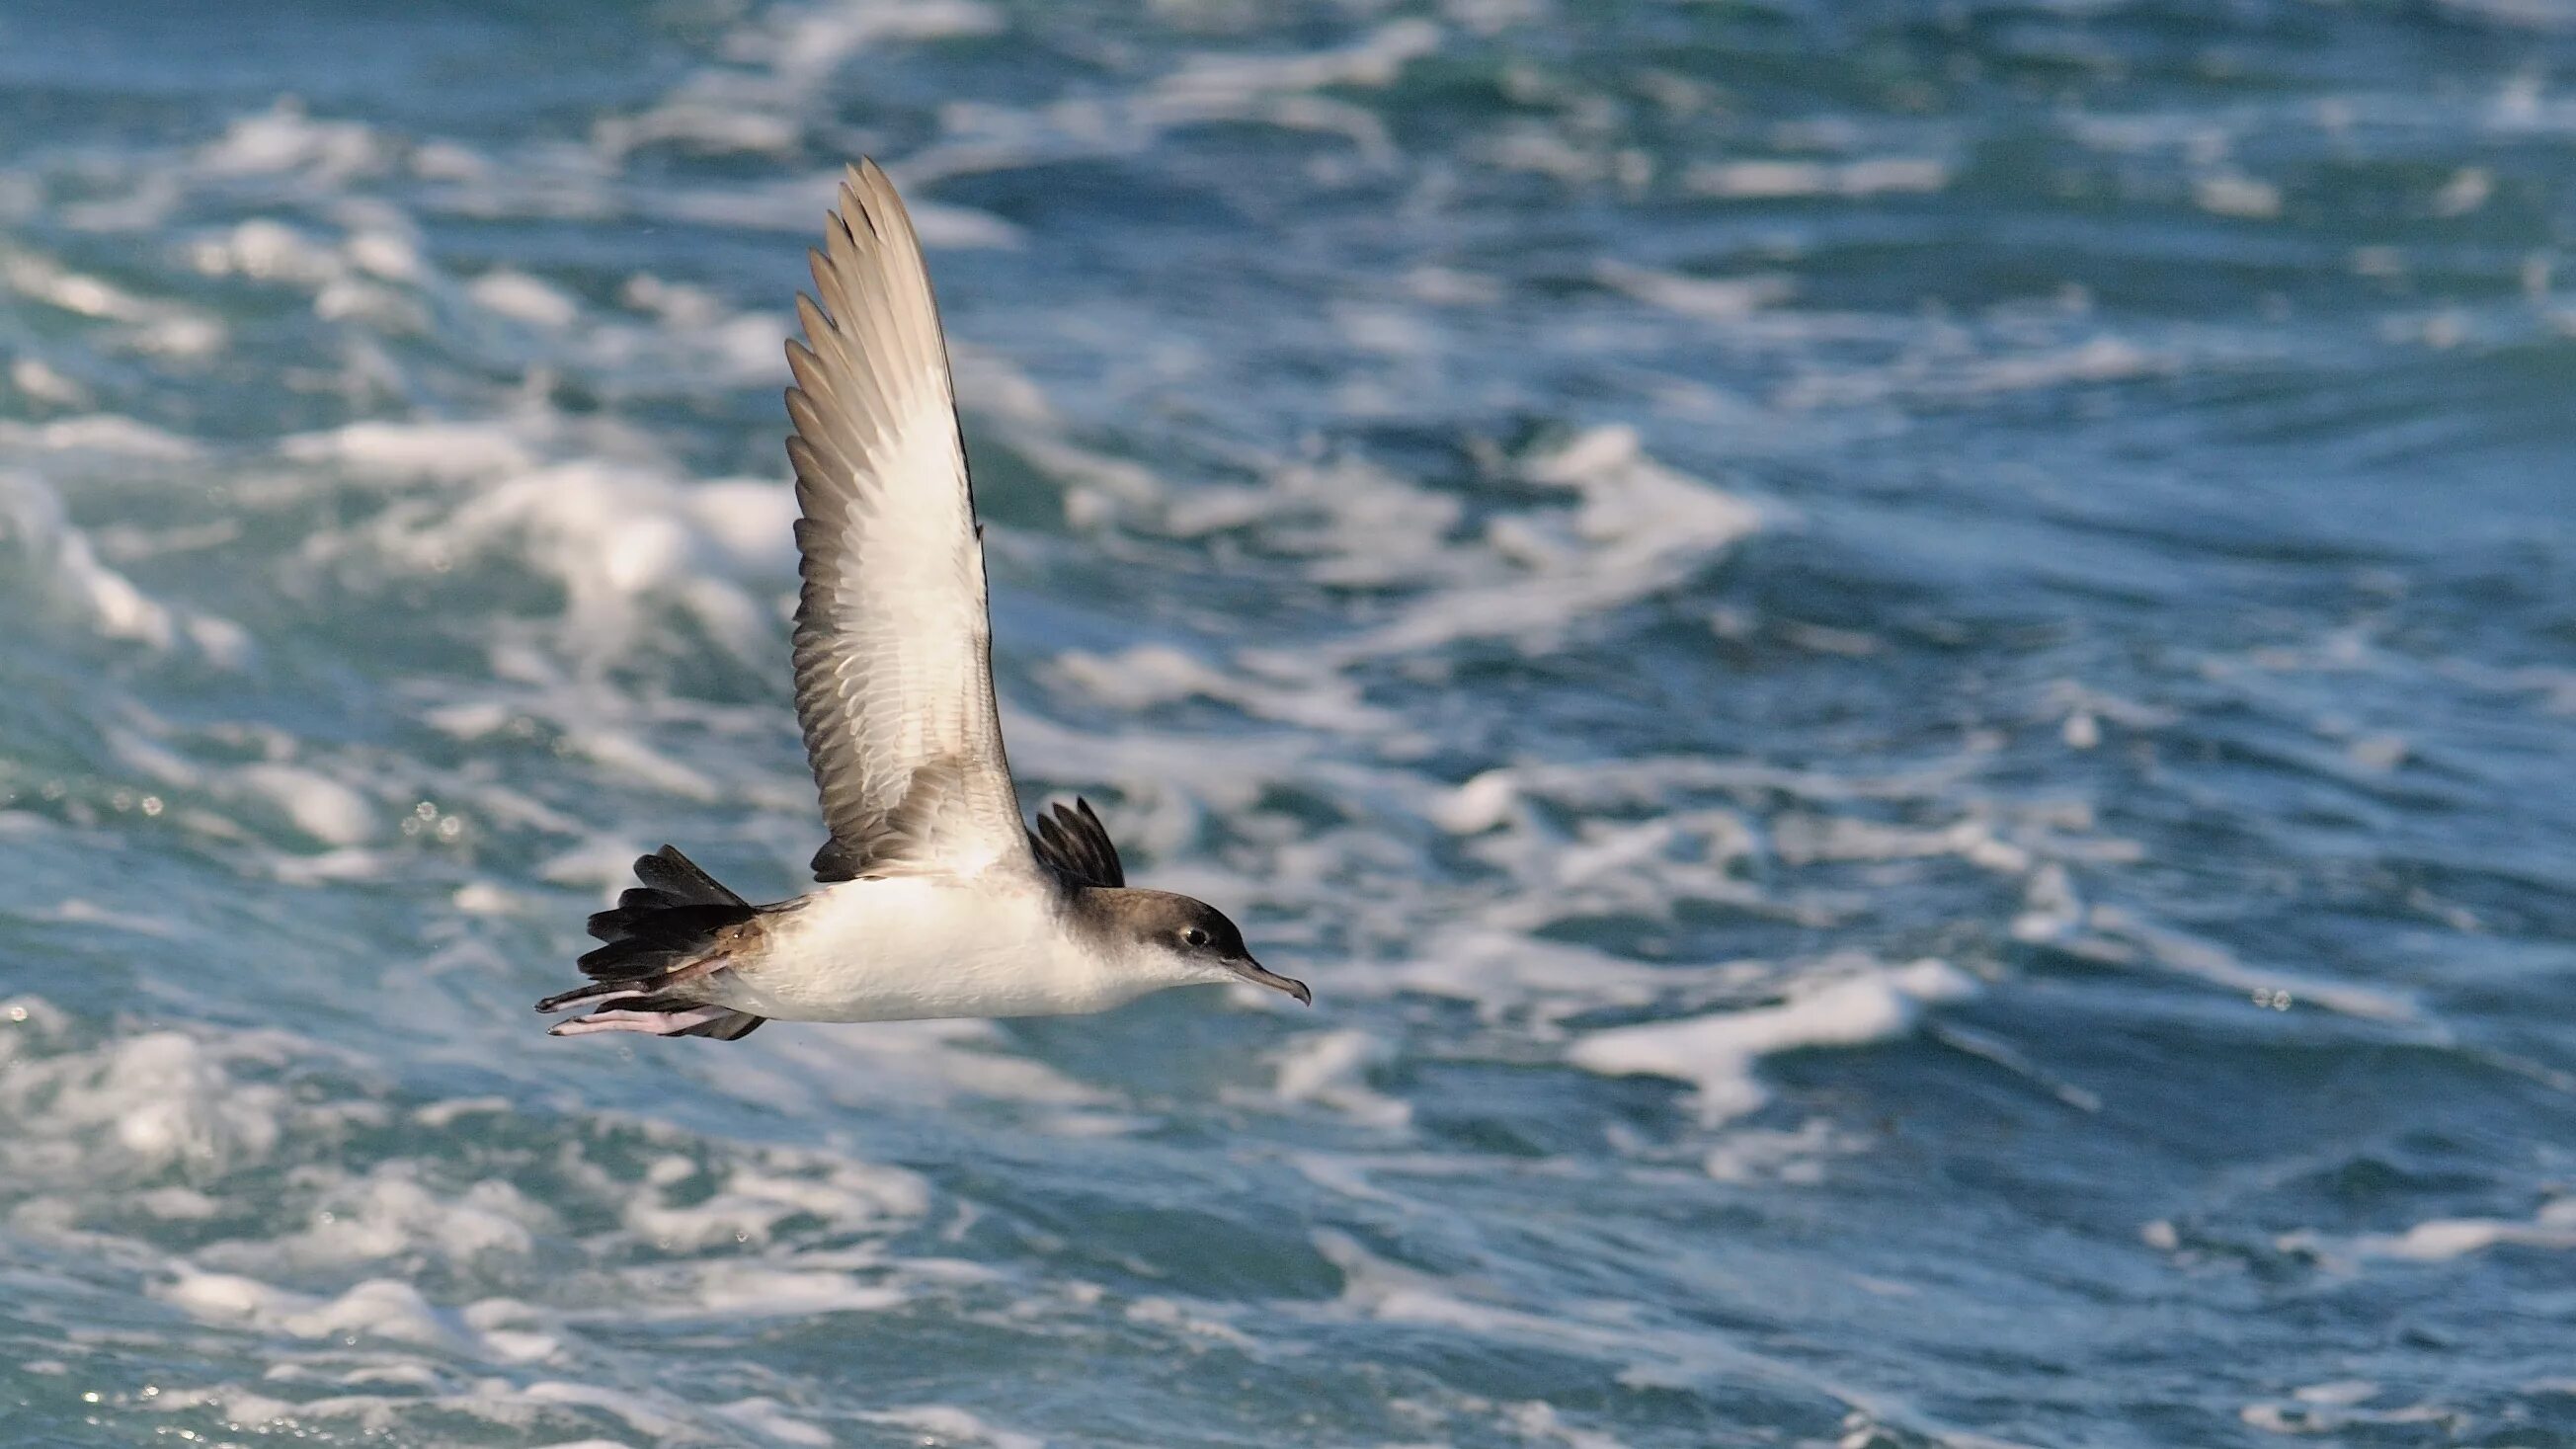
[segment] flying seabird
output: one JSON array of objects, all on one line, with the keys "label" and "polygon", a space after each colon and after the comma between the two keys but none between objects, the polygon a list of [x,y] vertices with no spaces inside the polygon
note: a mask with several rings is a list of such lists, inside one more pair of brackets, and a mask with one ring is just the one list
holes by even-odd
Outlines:
[{"label": "flying seabird", "polygon": [[1087,801],[1057,806],[1026,828],[1007,766],[991,677],[986,575],[943,336],[920,247],[905,209],[884,172],[866,161],[846,174],[821,248],[809,254],[816,296],[797,298],[804,341],[789,340],[788,454],[796,476],[802,588],[792,636],[796,707],[830,838],[811,862],[821,889],[781,903],[754,906],[667,845],[635,862],[638,883],[587,924],[603,945],[577,962],[593,983],[538,1002],[539,1012],[581,1011],[551,1027],[555,1036],[617,1031],[738,1040],[769,1019],[840,1022],[1101,1012],[1165,987],[1249,980],[1311,1003],[1306,985],[1262,968],[1225,914],[1189,896],[1127,887],[1118,851]]}]

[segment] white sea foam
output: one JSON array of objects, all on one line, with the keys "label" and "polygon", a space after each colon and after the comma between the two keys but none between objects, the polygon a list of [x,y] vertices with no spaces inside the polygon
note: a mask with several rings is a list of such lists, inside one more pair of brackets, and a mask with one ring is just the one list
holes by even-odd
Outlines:
[{"label": "white sea foam", "polygon": [[[740,479],[699,485],[650,467],[593,457],[521,469],[522,452],[509,441],[478,430],[467,435],[478,448],[433,466],[461,472],[493,469],[496,476],[448,510],[389,510],[364,541],[377,554],[421,575],[445,572],[468,560],[496,557],[551,577],[566,590],[566,607],[553,627],[553,645],[577,665],[595,669],[625,654],[662,608],[678,608],[719,642],[748,658],[763,657],[772,640],[767,605],[746,581],[782,585],[792,574],[794,500],[785,485]],[[392,471],[420,471],[447,435],[436,429],[425,433],[342,434],[304,446],[307,456],[330,456]]]},{"label": "white sea foam", "polygon": [[[524,1435],[560,1431],[565,1421],[608,1417],[640,1443],[741,1442],[746,1432],[770,1443],[805,1445],[834,1443],[827,1431],[772,1398],[758,1396],[703,1406],[651,1385],[625,1387],[553,1376],[515,1384],[499,1373],[460,1382],[431,1361],[361,1347],[365,1367],[339,1372],[291,1361],[278,1364],[257,1391],[235,1387],[161,1388],[151,1406],[173,1414],[204,1406],[216,1410],[226,1424],[245,1431],[307,1435],[333,1432],[340,1423],[371,1436],[399,1437],[423,1423],[466,1419]],[[549,1441],[549,1449],[626,1449],[626,1440],[589,1437]],[[319,1395],[297,1398],[279,1396],[319,1388]]]},{"label": "white sea foam", "polygon": [[23,296],[81,317],[122,324],[118,337],[134,350],[175,358],[201,358],[224,349],[229,337],[219,321],[193,306],[139,294],[35,252],[0,248],[0,282]]},{"label": "white sea foam", "polygon": [[240,767],[231,778],[285,811],[297,828],[331,846],[356,846],[376,836],[382,811],[353,787],[311,769],[283,763],[262,763]]},{"label": "white sea foam", "polygon": [[808,1420],[795,1416],[776,1400],[765,1397],[751,1397],[715,1407],[715,1412],[774,1442],[828,1449],[836,1442],[830,1432]]},{"label": "white sea foam", "polygon": [[237,118],[220,138],[202,149],[197,159],[209,172],[234,175],[297,174],[323,186],[338,187],[357,177],[385,168],[393,148],[366,124],[344,120],[316,120],[301,103],[290,98],[278,101],[269,110]]},{"label": "white sea foam", "polygon": [[1566,1053],[1572,1064],[1607,1075],[1654,1075],[1693,1083],[1700,1118],[1711,1126],[1760,1109],[1770,1096],[1753,1070],[1763,1057],[1803,1048],[1858,1045],[1891,1039],[1911,1029],[1927,1006],[1964,999],[1978,989],[1975,980],[1947,963],[1926,959],[1900,966],[1855,965],[1802,981],[1780,1005],[1595,1031],[1580,1037]]},{"label": "white sea foam", "polygon": [[1045,1441],[1037,1436],[996,1427],[968,1410],[950,1405],[930,1403],[883,1410],[864,1411],[855,1416],[867,1421],[890,1425],[919,1433],[925,1443],[985,1444],[992,1449],[1044,1449]]},{"label": "white sea foam", "polygon": [[164,652],[186,647],[219,664],[236,667],[247,662],[254,647],[249,633],[227,620],[170,605],[151,597],[120,572],[102,562],[88,535],[70,522],[56,493],[32,474],[0,470],[0,544],[12,545],[40,580],[47,594],[105,637],[136,642]]},{"label": "white sea foam", "polygon": [[815,105],[835,76],[857,53],[888,44],[990,34],[1004,27],[1002,13],[979,0],[864,0],[854,3],[770,7],[731,31],[724,46],[730,64],[696,69],[658,101],[633,114],[604,116],[593,125],[592,144],[603,159],[614,165],[639,148],[678,145],[703,153],[787,155],[813,129]]},{"label": "white sea foam", "polygon": [[718,1260],[701,1263],[680,1273],[657,1269],[650,1277],[656,1285],[667,1285],[676,1277],[685,1289],[681,1297],[639,1297],[634,1313],[640,1316],[691,1319],[710,1316],[732,1322],[775,1316],[796,1317],[834,1313],[875,1313],[904,1304],[911,1295],[901,1287],[868,1281],[859,1274],[835,1269],[775,1267],[757,1263]]},{"label": "white sea foam", "polygon": [[580,315],[579,303],[559,288],[526,273],[504,268],[486,272],[467,286],[466,292],[476,303],[501,316],[542,328],[561,328],[571,325]]},{"label": "white sea foam", "polygon": [[1768,273],[1722,278],[1682,276],[1605,260],[1596,270],[1602,281],[1649,304],[1704,321],[1726,323],[1737,322],[1762,308],[1779,304],[1794,294],[1795,280],[1786,274]]},{"label": "white sea foam", "polygon": [[1318,556],[1309,569],[1317,579],[1346,584],[1403,583],[1416,595],[1388,622],[1343,639],[1290,651],[1256,648],[1239,652],[1242,667],[1269,678],[1324,682],[1362,660],[1427,653],[1461,641],[1501,638],[1543,648],[1583,621],[1666,589],[1764,526],[1763,509],[1648,457],[1633,429],[1613,424],[1586,431],[1514,462],[1519,478],[1572,500],[1499,515],[1474,539],[1451,538],[1460,516],[1458,501],[1356,465],[1282,467],[1266,490],[1232,493],[1202,492],[1168,506],[1167,527],[1196,534],[1260,519],[1282,541]]},{"label": "white sea foam", "polygon": [[2383,1396],[2383,1386],[2366,1380],[2339,1380],[2303,1386],[2284,1400],[2259,1401],[2245,1405],[2238,1415],[2244,1424],[2279,1435],[2346,1435],[2352,1430],[2384,1425],[2402,1432],[2421,1432],[2421,1426],[2453,1426],[2467,1418],[2460,1410],[2425,1402],[2365,1408],[2370,1400]]},{"label": "white sea foam", "polygon": [[[780,1039],[760,1058],[741,1054],[712,1066],[718,1080],[737,1098],[825,1114],[898,1102],[932,1106],[970,1099],[1013,1102],[1066,1121],[1113,1104],[1110,1096],[1035,1059],[1007,1052],[1000,1029],[986,1021],[938,1021],[871,1025],[865,1032],[784,1023],[763,1030],[763,1040]],[[853,1186],[863,1202],[871,1200],[869,1187]]]},{"label": "white sea foam", "polygon": [[287,438],[280,449],[288,458],[305,463],[334,463],[360,476],[399,481],[417,480],[462,483],[532,470],[538,462],[521,426],[505,421],[457,422],[369,420],[346,425],[333,431]]},{"label": "white sea foam", "polygon": [[456,1352],[474,1351],[477,1337],[453,1315],[434,1308],[413,1285],[393,1279],[370,1279],[330,1298],[292,1292],[244,1276],[196,1271],[183,1265],[156,1292],[166,1301],[208,1322],[236,1324],[312,1340],[357,1336]]},{"label": "white sea foam", "polygon": [[1314,1102],[1344,1113],[1373,1127],[1400,1128],[1411,1122],[1411,1105],[1371,1088],[1366,1075],[1371,1067],[1390,1061],[1392,1054],[1383,1040],[1357,1029],[1312,1033],[1296,1039],[1276,1060],[1275,1095],[1288,1102]]},{"label": "white sea foam", "polygon": [[2397,1233],[2333,1235],[2302,1231],[2282,1236],[2282,1247],[2336,1259],[2393,1260],[2427,1264],[2445,1263],[2507,1246],[2561,1251],[2576,1249],[2576,1197],[2557,1197],[2545,1203],[2528,1219],[2473,1217],[2427,1219]]},{"label": "white sea foam", "polygon": [[379,1165],[366,1177],[320,1194],[321,1203],[306,1227],[264,1242],[217,1245],[207,1250],[202,1260],[214,1266],[260,1272],[379,1263],[410,1264],[426,1257],[466,1266],[486,1257],[523,1258],[533,1251],[538,1234],[557,1229],[556,1216],[506,1181],[485,1178],[450,1196],[422,1184],[417,1164],[394,1162]]},{"label": "white sea foam", "polygon": [[241,1080],[234,1068],[270,1055],[268,1044],[250,1037],[215,1044],[181,1031],[150,1031],[83,1051],[48,1052],[44,1046],[69,1028],[43,1004],[12,1003],[30,1014],[0,1027],[0,1099],[22,1128],[0,1141],[0,1154],[20,1181],[126,1180],[176,1166],[195,1174],[221,1173],[265,1160],[278,1148],[293,1112],[284,1090],[264,1082]]},{"label": "white sea foam", "polygon": [[1331,86],[1384,87],[1392,83],[1409,63],[1437,51],[1442,38],[1438,26],[1425,20],[1407,19],[1383,23],[1346,46],[1304,53],[1267,56],[1204,55],[1194,59],[1157,83],[1155,92],[1171,102],[1224,105],[1263,91],[1311,91]]},{"label": "white sea foam", "polygon": [[1189,699],[1206,699],[1234,706],[1254,718],[1354,734],[1382,734],[1398,725],[1397,717],[1365,705],[1356,686],[1344,678],[1314,678],[1287,684],[1269,682],[1247,672],[1222,669],[1169,644],[1137,644],[1110,656],[1077,649],[1057,656],[1050,670],[1055,678],[1105,704],[1133,711]]},{"label": "white sea foam", "polygon": [[1830,1159],[1864,1152],[1870,1144],[1867,1138],[1841,1129],[1825,1118],[1811,1118],[1795,1129],[1779,1130],[1738,1127],[1721,1136],[1701,1160],[1707,1175],[1721,1182],[1811,1185],[1825,1181]]},{"label": "white sea foam", "polygon": [[2216,215],[2252,220],[2271,220],[2279,216],[2284,205],[2279,185],[2232,171],[2218,171],[2200,178],[2194,185],[2194,201],[2201,209]]},{"label": "white sea foam", "polygon": [[2416,1005],[2400,996],[2369,987],[2322,978],[2306,971],[2250,966],[2221,944],[2151,923],[2127,908],[2097,904],[2084,915],[2090,934],[2068,942],[2075,947],[2097,942],[2109,958],[2144,962],[2249,995],[2280,995],[2285,1002],[2298,1002],[2363,1019],[2407,1024],[2423,1019]]},{"label": "white sea foam", "polygon": [[55,408],[82,409],[94,406],[94,396],[90,389],[60,372],[42,358],[31,353],[23,353],[10,363],[8,377],[10,384],[30,401]]},{"label": "white sea foam", "polygon": [[1648,458],[1631,428],[1610,426],[1592,430],[1522,461],[1523,477],[1575,495],[1575,509],[1506,516],[1488,525],[1477,576],[1412,603],[1395,623],[1377,628],[1339,647],[1344,659],[1419,652],[1476,638],[1517,638],[1534,645],[1555,639],[1576,622],[1651,595],[1762,527],[1762,513],[1750,504]]},{"label": "white sea foam", "polygon": [[[429,1260],[463,1283],[516,1269],[565,1231],[559,1212],[499,1177],[449,1183],[427,1157],[348,1163],[347,1122],[387,1123],[377,1102],[283,1091],[268,1076],[318,1065],[312,1044],[281,1034],[152,1032],[81,1045],[73,1019],[38,999],[0,1004],[0,1105],[25,1127],[0,1146],[7,1219],[16,1234],[78,1241],[88,1259],[135,1273],[147,1294],[204,1325],[261,1343],[271,1366],[258,1392],[222,1385],[149,1391],[157,1410],[213,1405],[234,1425],[287,1427],[333,1419],[392,1433],[430,1411],[526,1428],[563,1406],[606,1411],[647,1436],[755,1431],[783,1443],[829,1442],[822,1428],[764,1399],[699,1407],[666,1395],[549,1377],[514,1385],[508,1378],[537,1365],[558,1376],[589,1361],[595,1324],[874,1312],[990,1277],[981,1264],[887,1258],[870,1242],[919,1221],[931,1205],[928,1186],[914,1174],[823,1149],[738,1145],[643,1121],[619,1129],[671,1147],[637,1180],[619,1149],[595,1157],[581,1134],[567,1138],[553,1159],[580,1211],[622,1218],[615,1231],[575,1245],[574,1300],[605,1298],[615,1308],[567,1307],[502,1296],[435,1296],[418,1276]],[[233,1194],[266,1182],[306,1205],[300,1227],[226,1232],[179,1257],[122,1235],[135,1220],[210,1224],[234,1213]],[[433,1104],[409,1116],[417,1130],[471,1134],[499,1098]],[[207,1186],[124,1189],[177,1166]],[[643,1264],[624,1261],[639,1243],[656,1256]],[[475,1366],[470,1386],[454,1375],[457,1364]]]},{"label": "white sea foam", "polygon": [[1345,1234],[1323,1229],[1314,1235],[1315,1247],[1342,1274],[1342,1292],[1327,1313],[1446,1330],[1539,1353],[1591,1357],[1607,1361],[1619,1382],[1630,1387],[1684,1386],[1723,1372],[1819,1388],[1812,1375],[1705,1336],[1639,1325],[1627,1305],[1601,1302],[1554,1303],[1541,1308],[1474,1296],[1471,1287],[1388,1260]]},{"label": "white sea foam", "polygon": [[1623,1441],[1611,1434],[1567,1424],[1558,1410],[1546,1402],[1532,1400],[1506,1406],[1505,1416],[1512,1429],[1526,1440],[1537,1443],[1559,1443],[1574,1449],[1623,1449]]},{"label": "white sea foam", "polygon": [[1683,181],[1686,189],[1709,197],[1764,200],[1821,196],[1860,198],[1889,194],[1938,192],[1950,183],[1950,168],[1938,159],[1889,157],[1837,162],[1801,160],[1747,160],[1697,163],[1688,168]]},{"label": "white sea foam", "polygon": [[630,1232],[666,1251],[690,1251],[721,1243],[767,1243],[780,1223],[797,1218],[821,1219],[847,1230],[874,1229],[890,1221],[918,1218],[928,1207],[928,1190],[918,1177],[901,1170],[770,1148],[754,1163],[739,1163],[725,1170],[713,1193],[693,1192],[686,1206],[675,1205],[662,1190],[631,1199],[622,1217]]}]

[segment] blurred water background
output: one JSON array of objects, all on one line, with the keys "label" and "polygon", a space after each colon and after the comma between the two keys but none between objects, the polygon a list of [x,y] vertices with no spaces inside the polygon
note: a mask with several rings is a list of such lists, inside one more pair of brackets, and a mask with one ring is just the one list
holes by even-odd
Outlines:
[{"label": "blurred water background", "polygon": [[[1790,1445],[2571,1444],[2576,1430],[2576,9],[2553,3],[1649,3],[1216,0],[10,1],[0,33],[0,1435],[13,1445]],[[1099,1020],[770,1030],[743,1044],[545,1040],[533,1015],[633,853],[672,840],[756,898],[790,895],[820,834],[788,705],[781,335],[839,165],[878,155],[912,196],[944,295],[992,557],[1004,716],[1025,790],[1098,801],[1142,879],[1223,902],[1318,1005],[1183,992]]]}]

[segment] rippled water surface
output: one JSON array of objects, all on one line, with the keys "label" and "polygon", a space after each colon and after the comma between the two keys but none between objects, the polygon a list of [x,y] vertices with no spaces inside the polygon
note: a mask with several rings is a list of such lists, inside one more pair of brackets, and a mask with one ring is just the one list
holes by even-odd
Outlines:
[{"label": "rippled water surface", "polygon": [[[9,1444],[1910,1446],[2576,1443],[2576,13],[2550,0],[2352,5],[732,0],[269,4],[12,0],[0,21],[0,1411]],[[789,710],[781,337],[836,169],[878,155],[914,198],[951,327],[992,556],[1001,694],[1023,790],[1098,801],[1142,880],[1223,902],[1318,1004],[1177,992],[1095,1020],[771,1029],[744,1043],[546,1039],[532,1014],[635,852],[672,840],[755,897],[791,895],[820,832]]]}]

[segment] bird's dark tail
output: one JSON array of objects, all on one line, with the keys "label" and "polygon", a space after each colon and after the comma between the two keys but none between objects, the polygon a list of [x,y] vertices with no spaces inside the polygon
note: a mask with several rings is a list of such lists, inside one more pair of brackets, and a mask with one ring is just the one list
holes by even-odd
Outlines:
[{"label": "bird's dark tail", "polygon": [[669,844],[635,862],[639,884],[625,891],[616,907],[591,916],[588,933],[605,943],[576,962],[593,983],[540,1001],[535,1008],[547,1014],[581,1007],[584,1014],[554,1024],[549,1035],[568,1036],[617,1031],[735,1041],[755,1030],[766,1018],[694,1000],[686,987],[724,965],[726,938],[758,915],[758,909],[714,879]]}]

